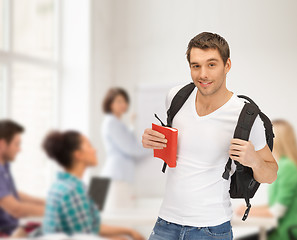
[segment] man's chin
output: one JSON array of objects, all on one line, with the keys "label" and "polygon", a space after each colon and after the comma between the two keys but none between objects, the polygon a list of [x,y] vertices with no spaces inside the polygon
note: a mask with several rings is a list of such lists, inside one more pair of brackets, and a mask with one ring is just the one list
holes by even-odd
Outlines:
[{"label": "man's chin", "polygon": [[198,92],[199,91],[201,95],[206,96],[214,95],[213,94],[213,92],[205,89],[198,88]]}]

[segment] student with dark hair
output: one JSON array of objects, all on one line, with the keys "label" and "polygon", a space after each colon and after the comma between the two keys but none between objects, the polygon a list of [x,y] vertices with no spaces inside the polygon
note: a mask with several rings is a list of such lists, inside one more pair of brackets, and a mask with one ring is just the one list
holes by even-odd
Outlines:
[{"label": "student with dark hair", "polygon": [[15,231],[18,226],[18,219],[21,218],[31,216],[42,216],[44,212],[44,201],[40,199],[33,197],[21,192],[17,191],[13,178],[10,171],[10,165],[15,159],[20,150],[21,142],[21,135],[24,131],[24,128],[17,123],[13,121],[9,120],[1,120],[0,123],[0,235],[11,235]]},{"label": "student with dark hair", "polygon": [[108,226],[100,224],[100,217],[99,212],[94,202],[88,197],[86,189],[81,179],[86,169],[89,167],[97,165],[96,151],[92,146],[87,138],[81,134],[75,131],[69,131],[63,132],[53,131],[47,135],[43,143],[43,147],[49,157],[58,163],[66,171],[58,173],[58,177],[56,181],[52,186],[49,192],[46,204],[46,209],[43,224],[43,234],[64,233],[70,235],[81,233],[86,234],[93,234],[98,235],[112,239],[124,239],[125,234],[137,240],[141,240],[144,238],[138,233],[132,229]]}]

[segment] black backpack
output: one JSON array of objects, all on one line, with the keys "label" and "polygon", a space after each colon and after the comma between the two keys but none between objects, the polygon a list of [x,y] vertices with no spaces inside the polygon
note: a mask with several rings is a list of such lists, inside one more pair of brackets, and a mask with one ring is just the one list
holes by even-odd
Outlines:
[{"label": "black backpack", "polygon": [[[273,140],[274,136],[272,128],[272,124],[269,118],[265,114],[261,112],[259,108],[251,99],[247,97],[242,95],[238,95],[238,97],[245,99],[245,104],[240,114],[235,130],[233,138],[236,138],[248,141],[251,129],[256,118],[259,115],[264,124],[266,138],[267,144],[272,152],[273,146]],[[234,173],[231,177],[231,181],[229,193],[231,198],[244,198],[246,203],[247,208],[243,217],[242,220],[245,221],[249,213],[251,206],[250,202],[250,198],[252,198],[259,187],[260,183],[255,180],[253,176],[253,172],[251,168],[241,165],[238,161],[233,161],[236,165],[236,169]],[[172,127],[172,122],[174,117],[181,108],[195,88],[194,83],[190,83],[185,86],[179,90],[177,94],[175,95],[167,112],[167,127]],[[233,159],[229,158],[225,167],[225,170],[222,176],[224,179],[228,180],[230,175],[232,160]],[[165,161],[161,172],[165,173],[167,165]],[[159,119],[155,113],[156,118],[160,121],[163,126],[166,125]]]}]

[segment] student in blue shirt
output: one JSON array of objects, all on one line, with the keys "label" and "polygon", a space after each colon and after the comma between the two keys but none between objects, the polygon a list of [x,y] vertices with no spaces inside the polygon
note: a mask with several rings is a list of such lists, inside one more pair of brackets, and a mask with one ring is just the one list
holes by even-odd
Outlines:
[{"label": "student in blue shirt", "polygon": [[9,236],[13,234],[19,226],[19,219],[22,218],[32,216],[36,217],[43,216],[45,203],[44,200],[31,196],[19,191],[18,190],[15,185],[13,176],[10,170],[10,165],[16,158],[21,149],[21,136],[25,129],[19,124],[11,120],[0,120],[0,236]]},{"label": "student in blue shirt", "polygon": [[96,152],[86,137],[75,131],[69,131],[63,132],[53,131],[44,139],[43,147],[47,154],[51,158],[64,168],[65,172],[58,174],[58,178],[51,188],[46,203],[46,209],[43,224],[43,234],[64,233],[70,235],[79,233],[99,235],[111,239],[127,239],[123,236],[129,236],[136,240],[140,240],[144,239],[139,233],[131,229],[118,227],[107,226],[100,223],[100,214],[94,202],[88,197],[86,189],[81,179],[87,167],[97,165]]}]

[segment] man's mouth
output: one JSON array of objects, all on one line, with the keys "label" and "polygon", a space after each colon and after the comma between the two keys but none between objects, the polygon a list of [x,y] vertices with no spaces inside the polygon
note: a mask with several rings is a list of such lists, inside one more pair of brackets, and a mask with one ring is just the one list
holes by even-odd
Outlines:
[{"label": "man's mouth", "polygon": [[211,85],[212,83],[213,82],[209,82],[199,81],[200,86],[205,87],[207,87]]}]

